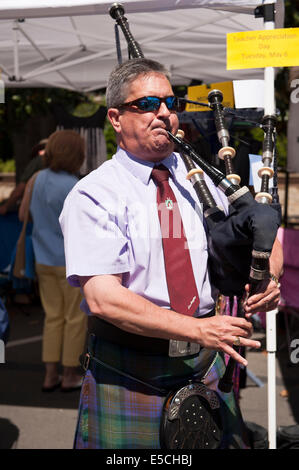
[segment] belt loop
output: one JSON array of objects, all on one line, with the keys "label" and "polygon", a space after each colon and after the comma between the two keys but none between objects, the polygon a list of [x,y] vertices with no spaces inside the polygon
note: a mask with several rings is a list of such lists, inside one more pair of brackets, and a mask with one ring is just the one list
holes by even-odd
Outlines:
[{"label": "belt loop", "polygon": [[87,371],[89,367],[90,361],[95,354],[95,349],[97,338],[94,334],[89,334],[88,337],[87,345],[87,349],[86,353],[82,356],[81,365],[83,369],[85,372]]},{"label": "belt loop", "polygon": [[81,365],[85,373],[89,369],[90,359],[91,357],[89,353],[87,351],[84,356],[83,355]]},{"label": "belt loop", "polygon": [[97,340],[97,338],[95,334],[91,333],[88,337],[88,353],[90,353],[93,357],[95,354],[95,348]]}]

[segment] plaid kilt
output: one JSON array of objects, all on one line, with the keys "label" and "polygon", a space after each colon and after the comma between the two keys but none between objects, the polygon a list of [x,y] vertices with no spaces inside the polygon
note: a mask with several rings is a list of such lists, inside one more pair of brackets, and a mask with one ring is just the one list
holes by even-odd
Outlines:
[{"label": "plaid kilt", "polygon": [[[167,394],[158,392],[129,378],[123,376],[92,361],[90,369],[86,372],[80,396],[79,412],[74,444],[74,448],[79,449],[160,449],[159,430],[163,406]],[[222,356],[218,353],[203,349],[196,358],[172,358],[141,353],[97,339],[94,355],[111,366],[140,379],[156,387],[170,390],[177,384],[182,386],[187,384],[188,379],[202,377],[208,372],[203,381],[210,388],[217,391],[220,397],[224,431],[224,436],[221,448],[248,448],[246,430],[236,401],[233,392],[228,394],[221,393],[217,388],[219,378],[224,374],[224,364]]]}]

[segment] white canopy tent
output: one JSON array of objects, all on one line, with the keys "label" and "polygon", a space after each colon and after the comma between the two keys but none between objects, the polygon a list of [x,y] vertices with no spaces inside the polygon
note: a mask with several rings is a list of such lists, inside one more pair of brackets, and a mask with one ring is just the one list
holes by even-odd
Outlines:
[{"label": "white canopy tent", "polygon": [[[67,88],[79,91],[87,91],[105,87],[111,70],[117,63],[114,27],[116,22],[109,16],[109,10],[113,2],[105,0],[94,2],[86,0],[2,0],[0,4],[0,66],[5,86],[40,87],[51,86]],[[141,46],[145,56],[163,62],[171,71],[173,84],[189,84],[192,79],[214,82],[235,79],[263,78],[263,69],[258,69],[231,71],[226,71],[226,33],[239,31],[264,29],[263,18],[255,18],[254,13],[255,8],[263,3],[263,0],[236,0],[219,2],[211,0],[125,0],[122,2],[133,35]],[[120,33],[123,60],[127,58],[127,44]],[[277,20],[282,23],[281,0],[277,4]]]}]

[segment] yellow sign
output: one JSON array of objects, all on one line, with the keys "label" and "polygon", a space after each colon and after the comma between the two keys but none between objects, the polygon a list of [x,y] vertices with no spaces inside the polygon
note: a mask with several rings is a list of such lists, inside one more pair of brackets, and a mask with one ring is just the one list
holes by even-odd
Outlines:
[{"label": "yellow sign", "polygon": [[299,28],[286,28],[281,29],[254,31],[248,31],[236,33],[227,33],[227,70],[272,67],[286,67],[299,65]]},{"label": "yellow sign", "polygon": [[[224,82],[193,86],[188,87],[188,99],[194,101],[198,101],[203,102],[208,104],[208,95],[211,90],[216,89],[220,90],[223,94],[223,101],[222,103],[224,107],[234,107],[234,100],[233,85],[231,81],[229,82]],[[186,111],[209,111],[209,108],[200,106],[193,104],[187,104]]]}]

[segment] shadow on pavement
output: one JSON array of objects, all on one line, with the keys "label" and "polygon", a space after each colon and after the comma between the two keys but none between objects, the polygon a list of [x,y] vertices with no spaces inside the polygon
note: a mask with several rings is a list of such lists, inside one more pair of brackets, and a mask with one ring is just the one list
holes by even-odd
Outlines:
[{"label": "shadow on pavement", "polygon": [[[22,406],[35,407],[47,407],[71,409],[77,409],[79,401],[80,391],[75,391],[68,393],[62,393],[59,388],[50,393],[43,393],[41,390],[44,374],[44,366],[41,360],[42,340],[42,333],[44,317],[44,313],[40,304],[37,301],[35,304],[25,305],[10,304],[6,306],[10,317],[10,333],[9,340],[5,349],[5,363],[0,365],[0,405]],[[0,435],[3,435],[1,431],[2,427],[0,425]]]},{"label": "shadow on pavement", "polygon": [[10,449],[15,448],[17,442],[19,437],[19,431],[18,427],[13,424],[10,420],[6,419],[0,418],[0,449]]}]

